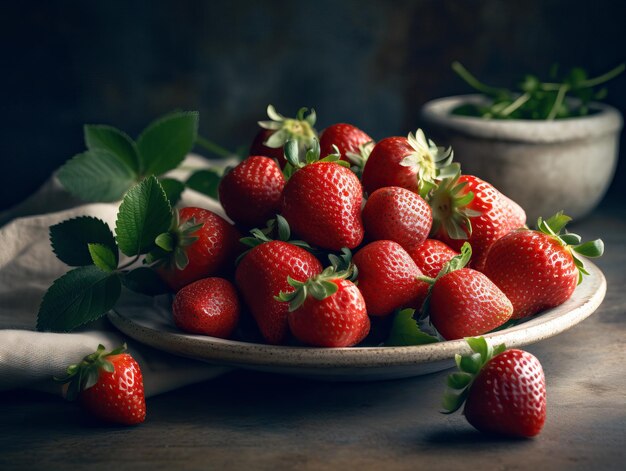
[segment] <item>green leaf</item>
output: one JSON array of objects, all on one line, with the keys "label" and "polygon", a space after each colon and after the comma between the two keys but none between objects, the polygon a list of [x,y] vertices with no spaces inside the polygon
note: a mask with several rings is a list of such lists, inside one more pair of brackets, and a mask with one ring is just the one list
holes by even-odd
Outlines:
[{"label": "green leaf", "polygon": [[394,318],[390,333],[385,345],[390,346],[404,346],[428,344],[438,342],[437,338],[421,331],[417,323],[413,318],[415,309],[404,309],[397,312]]},{"label": "green leaf", "polygon": [[477,374],[483,366],[482,359],[480,353],[475,353],[468,356],[463,356],[460,360],[458,364],[460,370],[472,374]]},{"label": "green leaf", "polygon": [[471,337],[465,339],[468,344],[472,350],[476,353],[480,354],[481,358],[483,362],[490,358],[492,351],[484,337]]},{"label": "green leaf", "polygon": [[97,149],[106,150],[113,154],[130,168],[137,175],[141,173],[139,157],[137,146],[133,140],[125,133],[111,126],[103,125],[84,125],[84,137],[87,148],[91,150]]},{"label": "green leaf", "polygon": [[175,112],[159,119],[152,123],[142,132],[137,141],[138,148],[144,175],[160,175],[177,167],[191,150],[197,138],[199,116],[198,112]]},{"label": "green leaf", "polygon": [[471,383],[473,378],[471,374],[460,372],[456,372],[451,374],[447,378],[447,385],[449,388],[456,389],[460,390],[466,387]]},{"label": "green leaf", "polygon": [[577,253],[586,257],[593,258],[599,257],[603,255],[604,251],[604,242],[600,239],[595,240],[591,241],[573,247],[573,250]]},{"label": "green leaf", "polygon": [[150,296],[155,296],[167,293],[170,290],[159,276],[153,269],[146,267],[139,267],[123,275],[122,282],[126,288],[138,293]]},{"label": "green leaf", "polygon": [[170,232],[166,232],[158,235],[155,239],[155,244],[160,248],[167,252],[173,252],[175,245],[174,237]]},{"label": "green leaf", "polygon": [[67,265],[74,266],[92,265],[92,259],[88,247],[89,243],[101,244],[109,248],[113,253],[117,253],[117,248],[113,234],[106,223],[99,219],[88,216],[83,216],[63,221],[50,227],[50,237],[52,248],[56,256]]},{"label": "green leaf", "polygon": [[93,265],[73,269],[55,281],[45,294],[39,309],[37,324],[37,329],[41,331],[55,331],[68,332],[86,323],[101,317],[114,306],[120,296],[121,284],[118,275],[105,272]]},{"label": "green leaf", "polygon": [[103,271],[108,272],[116,270],[118,264],[117,249],[113,252],[110,248],[102,244],[92,243],[88,243],[88,249],[94,264]]},{"label": "green leaf", "polygon": [[119,200],[135,181],[136,177],[132,169],[108,150],[98,149],[93,149],[77,155],[63,165],[57,172],[57,176],[62,185],[72,194],[84,201],[91,202],[110,202]]},{"label": "green leaf", "polygon": [[183,183],[177,180],[170,178],[163,178],[159,180],[161,185],[164,191],[171,206],[174,206],[180,199],[185,187]]},{"label": "green leaf", "polygon": [[120,206],[117,217],[115,232],[119,249],[128,256],[132,256],[149,252],[155,245],[155,238],[160,234],[168,230],[172,221],[172,210],[165,194],[156,177],[151,176],[129,190]]},{"label": "green leaf", "polygon": [[185,184],[189,188],[215,199],[219,199],[218,190],[221,177],[219,173],[214,170],[205,169],[207,170],[199,170],[190,175]]},{"label": "green leaf", "polygon": [[277,226],[278,240],[283,241],[289,241],[291,236],[291,232],[290,227],[287,221],[284,217],[280,215],[276,215]]}]

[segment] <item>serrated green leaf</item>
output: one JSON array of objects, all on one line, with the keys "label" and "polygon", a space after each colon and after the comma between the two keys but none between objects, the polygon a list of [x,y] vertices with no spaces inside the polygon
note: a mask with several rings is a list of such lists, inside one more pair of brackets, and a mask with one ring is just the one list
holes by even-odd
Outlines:
[{"label": "serrated green leaf", "polygon": [[191,150],[197,138],[199,116],[198,112],[175,112],[159,119],[149,125],[140,135],[137,142],[143,175],[160,175],[177,167]]},{"label": "serrated green leaf", "polygon": [[106,272],[110,272],[116,270],[118,263],[117,249],[115,253],[108,247],[106,245],[94,243],[88,243],[88,249],[94,265]]},{"label": "serrated green leaf", "polygon": [[171,206],[176,205],[180,199],[183,192],[185,188],[185,184],[177,180],[170,178],[163,178],[159,180],[161,185],[164,191]]},{"label": "serrated green leaf", "polygon": [[116,239],[120,250],[128,256],[132,256],[149,252],[155,245],[154,239],[160,234],[168,230],[172,221],[172,210],[165,194],[156,177],[152,176],[147,178],[129,190],[119,208],[116,224]]},{"label": "serrated green leaf", "polygon": [[604,251],[604,242],[600,239],[595,240],[591,241],[573,247],[573,250],[577,253],[586,257],[593,258],[599,257],[603,255]]},{"label": "serrated green leaf", "polygon": [[218,190],[221,177],[217,171],[206,169],[204,170],[199,170],[190,175],[190,176],[184,184],[189,188],[208,196],[214,199],[218,199]]},{"label": "serrated green leaf", "polygon": [[84,137],[87,148],[91,150],[96,149],[107,150],[116,156],[128,166],[138,176],[141,172],[138,149],[134,141],[126,134],[122,131],[111,126],[105,125],[84,125]]},{"label": "serrated green leaf", "polygon": [[421,331],[417,323],[413,318],[415,309],[405,309],[397,312],[394,318],[390,333],[385,345],[390,346],[404,346],[428,344],[438,342],[437,338]]},{"label": "serrated green leaf", "polygon": [[117,246],[113,235],[107,224],[103,221],[94,217],[86,216],[82,216],[67,220],[50,227],[50,237],[52,248],[56,256],[62,261],[68,265],[73,266],[82,266],[92,264],[92,259],[88,247],[89,243],[103,244],[116,254]]},{"label": "serrated green leaf", "polygon": [[123,275],[122,282],[127,288],[135,292],[151,296],[155,296],[169,292],[168,287],[153,269],[146,267],[139,267]]},{"label": "serrated green leaf", "polygon": [[67,332],[102,316],[116,304],[121,291],[121,284],[119,278],[116,274],[107,273],[93,265],[73,269],[55,281],[45,294],[39,309],[37,324],[37,329],[41,331],[56,331]]},{"label": "serrated green leaf", "polygon": [[86,202],[110,202],[119,200],[135,181],[136,176],[131,168],[108,150],[98,149],[93,149],[77,155],[63,165],[57,172],[57,178],[66,189],[75,196]]}]

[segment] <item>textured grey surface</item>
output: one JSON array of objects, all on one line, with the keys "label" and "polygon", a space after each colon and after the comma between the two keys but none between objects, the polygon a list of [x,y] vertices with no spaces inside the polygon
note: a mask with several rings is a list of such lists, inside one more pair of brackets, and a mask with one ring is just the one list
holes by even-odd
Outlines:
[{"label": "textured grey surface", "polygon": [[135,428],[103,427],[85,422],[77,408],[56,398],[22,391],[0,394],[0,470],[37,469],[147,470],[194,469],[438,469],[551,470],[621,470],[626,459],[626,401],[625,348],[626,274],[626,218],[623,208],[598,213],[573,227],[587,239],[603,236],[608,252],[598,263],[607,277],[609,287],[605,301],[596,314],[569,331],[527,348],[541,360],[546,374],[548,394],[548,418],[543,432],[532,440],[507,440],[482,436],[467,424],[461,415],[445,416],[437,412],[444,384],[445,372],[404,380],[369,383],[323,383],[258,373],[236,372],[218,379],[148,400],[148,421]]}]

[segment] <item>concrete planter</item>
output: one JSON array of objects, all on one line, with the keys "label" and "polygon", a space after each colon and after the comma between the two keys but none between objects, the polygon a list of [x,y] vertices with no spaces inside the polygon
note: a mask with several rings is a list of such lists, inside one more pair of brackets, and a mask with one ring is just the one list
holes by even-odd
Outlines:
[{"label": "concrete planter", "polygon": [[623,124],[622,116],[616,108],[596,103],[592,107],[596,112],[586,117],[547,121],[517,120],[486,120],[479,118],[450,115],[451,111],[460,104],[481,101],[481,95],[461,95],[434,100],[425,104],[422,109],[422,116],[430,135],[440,145],[452,145],[456,160],[461,164],[463,173],[475,175],[491,183],[502,192],[520,204],[527,212],[529,224],[533,226],[538,216],[548,217],[561,209],[574,218],[580,218],[595,208],[604,195],[613,177],[618,157],[619,134]]}]

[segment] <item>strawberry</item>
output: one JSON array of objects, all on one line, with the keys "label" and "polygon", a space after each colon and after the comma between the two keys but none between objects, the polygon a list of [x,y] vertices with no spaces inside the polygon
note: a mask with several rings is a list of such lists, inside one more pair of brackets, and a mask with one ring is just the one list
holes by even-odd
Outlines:
[{"label": "strawberry", "polygon": [[363,247],[354,255],[353,262],[358,270],[358,286],[366,302],[368,314],[372,316],[385,316],[390,314],[396,309],[404,307],[417,307],[425,295],[428,285],[417,278],[423,275],[406,251],[397,242],[386,240],[373,242]]},{"label": "strawberry", "polygon": [[456,355],[456,363],[460,371],[449,376],[447,381],[448,389],[444,398],[444,413],[451,413],[459,409],[465,400],[464,414],[469,423],[481,432],[517,437],[533,437],[540,433],[546,420],[546,388],[544,372],[538,359],[530,353],[517,349],[505,350],[504,344],[492,348],[483,337],[466,339],[474,353],[467,356]]},{"label": "strawberry", "polygon": [[335,145],[339,152],[340,158],[345,161],[350,162],[358,168],[362,170],[374,144],[374,140],[367,134],[358,128],[352,125],[343,123],[339,123],[330,126],[323,130],[320,136],[320,156],[326,156],[335,153]]},{"label": "strawberry", "polygon": [[513,318],[517,319],[531,316],[545,309],[556,307],[570,298],[577,284],[582,281],[582,276],[588,273],[578,255],[589,257],[600,257],[605,247],[600,239],[581,244],[579,235],[564,232],[565,225],[572,219],[558,212],[556,215],[546,221],[539,219],[537,231],[522,229],[512,232],[495,242],[488,253],[483,271],[511,300],[514,310]]},{"label": "strawberry", "polygon": [[444,179],[433,192],[429,201],[433,214],[433,226],[432,231],[433,237],[444,242],[453,249],[458,251],[466,240],[471,244],[474,257],[470,266],[481,271],[488,249],[497,240],[513,230],[525,225],[526,217],[524,210],[517,204],[501,193],[490,184],[474,176],[457,174],[453,177]]},{"label": "strawberry", "polygon": [[235,280],[243,299],[250,310],[263,336],[268,343],[279,344],[286,340],[288,332],[288,305],[274,299],[283,291],[287,292],[293,289],[288,283],[287,277],[303,282],[312,276],[322,272],[322,267],[319,261],[313,255],[302,248],[283,241],[269,241],[256,246],[243,256],[235,272]]},{"label": "strawberry", "polygon": [[450,148],[437,147],[433,141],[427,140],[422,130],[418,129],[415,134],[409,134],[408,138],[400,137],[389,137],[378,142],[371,151],[363,170],[362,181],[365,191],[369,194],[382,187],[397,186],[419,193],[423,198],[431,190],[437,179],[449,174],[458,167],[451,163],[454,154]]},{"label": "strawberry", "polygon": [[240,308],[237,293],[233,285],[227,279],[215,278],[205,278],[194,282],[180,289],[176,295],[172,305],[173,319],[177,327],[188,333],[206,335],[221,338],[229,338],[236,327],[239,318]]},{"label": "strawberry", "polygon": [[209,276],[222,274],[229,269],[241,248],[239,241],[240,235],[236,228],[215,213],[205,209],[194,207],[185,207],[178,212],[170,232],[160,235],[156,241],[159,249],[145,257],[148,264],[157,261],[156,268],[161,277],[172,290],[176,291],[192,282]]},{"label": "strawberry", "polygon": [[432,324],[446,340],[451,340],[486,333],[500,326],[509,320],[513,312],[513,308],[511,302],[499,288],[481,272],[468,268],[464,268],[469,261],[472,253],[470,245],[466,243],[461,249],[461,254],[447,263],[435,279],[428,280],[431,286],[422,314],[428,314]]},{"label": "strawberry", "polygon": [[408,251],[424,242],[428,236],[432,225],[432,216],[430,206],[417,194],[402,187],[383,187],[373,192],[369,197],[363,209],[362,216],[367,240],[392,240],[400,244],[404,249]]},{"label": "strawberry", "polygon": [[272,105],[268,105],[267,109],[267,113],[270,120],[257,122],[262,129],[261,129],[256,136],[250,148],[250,155],[258,155],[265,156],[276,159],[281,167],[285,167],[286,161],[284,156],[283,147],[288,140],[296,140],[301,151],[311,146],[313,141],[317,137],[317,133],[313,127],[316,120],[316,114],[313,109],[306,117],[305,114],[308,108],[301,108],[298,112],[296,118],[287,118],[278,113]]},{"label": "strawberry", "polygon": [[126,344],[108,353],[103,345],[99,345],[96,352],[86,356],[79,364],[70,365],[67,369],[67,377],[59,380],[68,384],[67,397],[70,401],[78,398],[81,406],[93,416],[105,422],[127,425],[139,424],[145,420],[146,408],[142,374],[139,365],[130,354],[123,353],[126,349]]},{"label": "strawberry", "polygon": [[319,143],[315,141],[314,146],[306,154],[306,164],[300,162],[295,141],[290,141],[285,147],[285,154],[291,166],[295,169],[284,188],[282,196],[282,214],[294,231],[307,242],[326,249],[339,250],[344,247],[353,248],[361,243],[364,233],[361,217],[362,188],[356,175],[342,164],[347,165],[347,163],[339,160],[337,155],[331,155],[319,161]]},{"label": "strawberry", "polygon": [[329,267],[320,274],[314,276],[303,282],[290,279],[289,284],[296,289],[289,292],[281,292],[277,300],[289,303],[289,310],[288,321],[291,332],[300,341],[309,345],[321,347],[350,347],[360,342],[368,335],[370,328],[370,322],[363,297],[355,284],[345,278],[349,275],[349,271],[336,273],[333,267]]},{"label": "strawberry", "polygon": [[219,187],[219,195],[220,201],[226,213],[235,223],[245,227],[256,227],[261,225],[278,213],[280,208],[282,190],[285,184],[285,179],[280,168],[275,161],[267,157],[259,156],[250,156],[225,175],[221,180]]},{"label": "strawberry", "polygon": [[454,250],[444,243],[435,239],[426,239],[423,243],[418,246],[412,248],[407,251],[418,267],[422,271],[425,276],[435,278],[446,263],[459,254],[458,252]]}]

